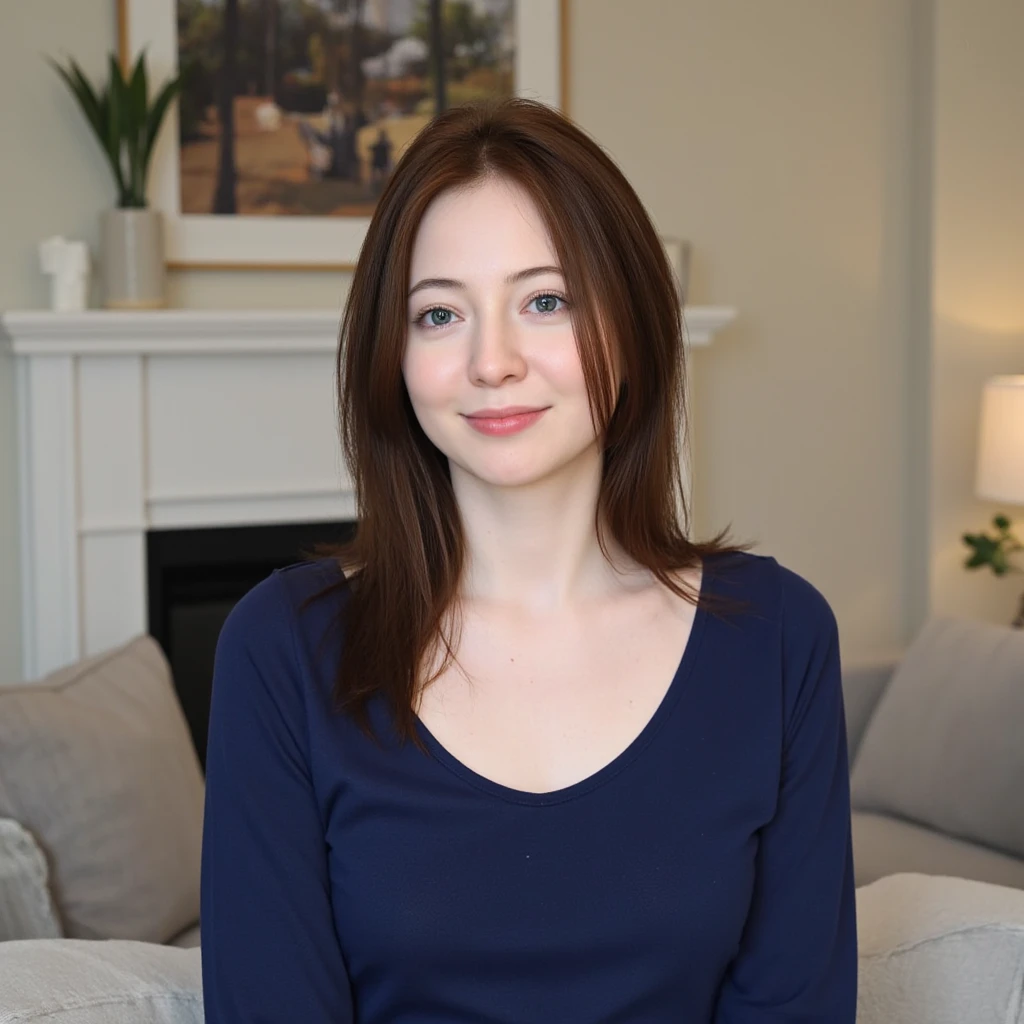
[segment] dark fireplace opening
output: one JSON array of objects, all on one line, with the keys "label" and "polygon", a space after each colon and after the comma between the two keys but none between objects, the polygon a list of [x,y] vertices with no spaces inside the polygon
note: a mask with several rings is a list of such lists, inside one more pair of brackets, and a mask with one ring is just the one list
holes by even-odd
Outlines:
[{"label": "dark fireplace opening", "polygon": [[147,533],[148,631],[160,644],[170,664],[175,686],[204,773],[215,648],[223,623],[239,599],[274,570],[299,561],[317,543],[350,540],[358,524],[352,520],[293,524],[154,530]]}]

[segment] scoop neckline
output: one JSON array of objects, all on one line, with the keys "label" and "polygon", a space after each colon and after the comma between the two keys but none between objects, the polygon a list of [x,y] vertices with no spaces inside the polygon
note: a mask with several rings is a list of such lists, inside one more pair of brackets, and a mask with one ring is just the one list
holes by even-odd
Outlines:
[{"label": "scoop neckline", "polygon": [[[674,709],[694,668],[706,629],[708,610],[698,604],[686,644],[669,685],[659,705],[641,730],[628,746],[609,762],[585,778],[567,786],[549,792],[534,792],[516,789],[497,782],[475,771],[453,755],[433,734],[418,715],[414,715],[415,727],[434,758],[460,778],[474,787],[494,797],[516,804],[539,806],[554,805],[578,798],[608,782],[635,761],[652,741]],[[703,562],[700,594],[702,598],[711,591],[709,564],[706,557]]]}]

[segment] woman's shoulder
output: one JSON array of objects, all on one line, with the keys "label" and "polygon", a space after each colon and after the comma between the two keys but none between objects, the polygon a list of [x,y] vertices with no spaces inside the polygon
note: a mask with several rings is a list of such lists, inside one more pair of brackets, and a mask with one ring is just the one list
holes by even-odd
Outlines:
[{"label": "woman's shoulder", "polygon": [[343,567],[335,557],[321,557],[293,563],[275,570],[270,576],[278,578],[280,584],[293,600],[302,600],[326,588],[343,589],[352,571],[351,567]]},{"label": "woman's shoulder", "polygon": [[819,622],[823,619],[834,618],[831,607],[823,593],[810,579],[770,554],[756,554],[745,551],[727,551],[705,556],[703,571],[706,578],[715,585],[717,591],[730,597],[752,601],[766,610],[774,609],[789,620]]},{"label": "woman's shoulder", "polygon": [[[822,590],[805,575],[771,555],[729,552],[709,558],[714,576],[716,593],[746,604],[746,609],[738,621],[744,628],[744,643],[736,645],[736,635],[729,630],[719,634],[735,656],[746,657],[748,666],[764,668],[780,687],[787,731],[802,715],[811,700],[829,702],[842,685],[839,664],[839,631],[836,616]],[[762,672],[750,671],[751,681],[767,678]]]},{"label": "woman's shoulder", "polygon": [[299,623],[303,609],[318,598],[341,597],[347,592],[347,578],[335,560],[328,558],[296,562],[274,570],[248,590],[234,605],[224,621],[221,632],[225,639],[259,641],[262,648],[272,641],[290,642],[291,635]]},{"label": "woman's shoulder", "polygon": [[248,700],[250,695],[262,692],[289,715],[298,715],[306,697],[316,666],[309,654],[331,629],[348,587],[342,570],[329,558],[294,563],[274,570],[251,588],[236,602],[224,620],[218,637],[215,661],[215,685],[221,701]]}]

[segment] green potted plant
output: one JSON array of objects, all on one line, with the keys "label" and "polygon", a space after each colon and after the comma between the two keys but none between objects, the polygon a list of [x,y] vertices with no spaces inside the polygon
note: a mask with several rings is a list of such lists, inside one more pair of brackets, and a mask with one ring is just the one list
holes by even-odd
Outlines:
[{"label": "green potted plant", "polygon": [[[1009,572],[1018,572],[1023,571],[1009,561],[1009,554],[1024,547],[1010,529],[1010,519],[1004,515],[998,513],[992,521],[997,533],[991,537],[984,533],[963,533],[962,539],[972,552],[964,564],[965,568],[974,569],[988,565],[994,574],[1001,576]],[[1012,624],[1017,629],[1024,627],[1024,595],[1022,595],[1017,615]]]},{"label": "green potted plant", "polygon": [[109,56],[109,81],[101,90],[93,87],[73,58],[66,68],[47,58],[73,94],[90,125],[111,168],[117,192],[117,206],[102,213],[100,252],[104,305],[109,308],[152,308],[164,305],[164,246],[162,214],[148,206],[146,195],[147,178],[154,145],[171,101],[181,88],[180,75],[166,82],[150,104],[144,50],[126,78],[115,55]]}]

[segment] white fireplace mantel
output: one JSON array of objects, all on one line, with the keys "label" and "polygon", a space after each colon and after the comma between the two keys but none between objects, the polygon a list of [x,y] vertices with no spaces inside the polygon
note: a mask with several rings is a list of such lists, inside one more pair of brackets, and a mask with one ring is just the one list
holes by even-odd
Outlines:
[{"label": "white fireplace mantel", "polygon": [[[211,311],[175,309],[134,313],[91,310],[78,313],[19,311],[0,315],[0,343],[15,354],[18,427],[23,674],[28,681],[147,631],[146,536],[148,530],[355,518],[355,507],[337,436],[334,366],[340,315],[332,310]],[[689,346],[704,347],[736,314],[726,307],[693,307],[685,312]]]}]

